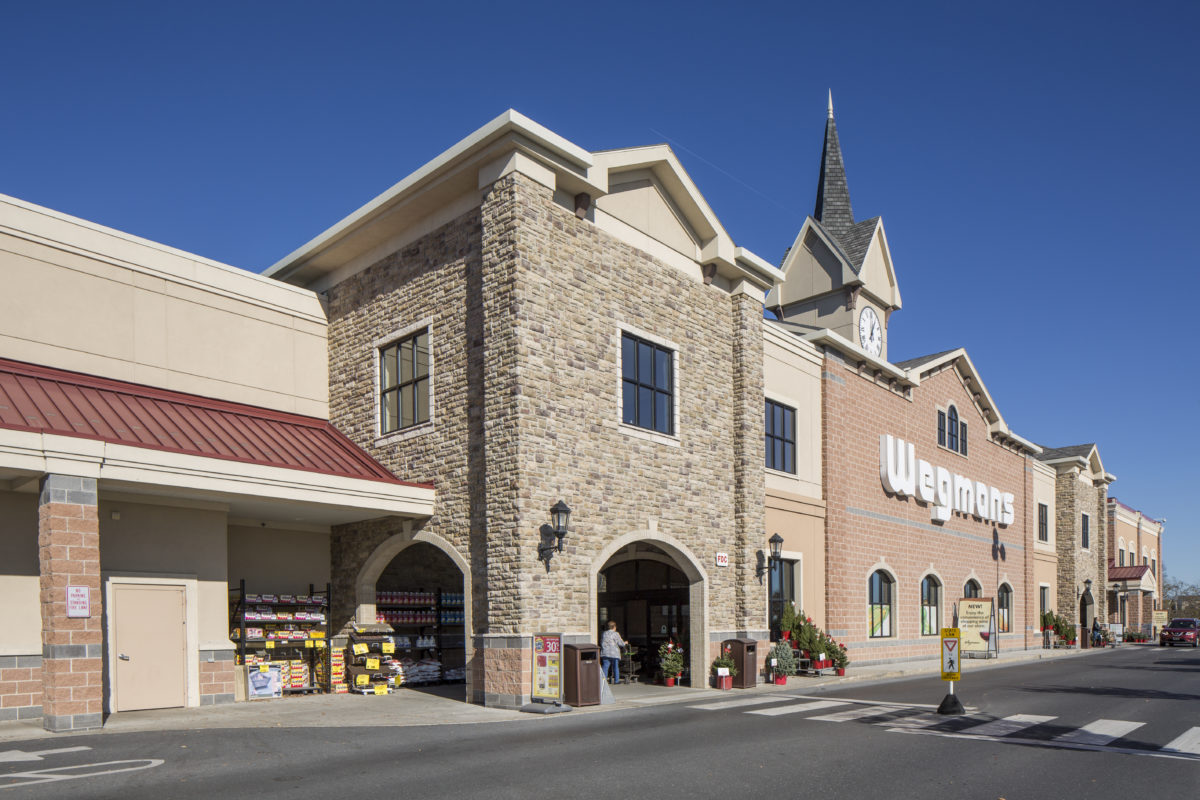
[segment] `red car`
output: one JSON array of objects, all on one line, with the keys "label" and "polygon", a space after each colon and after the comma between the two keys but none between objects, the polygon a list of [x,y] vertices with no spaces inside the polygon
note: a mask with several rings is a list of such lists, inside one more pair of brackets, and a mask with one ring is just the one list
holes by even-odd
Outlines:
[{"label": "red car", "polygon": [[1193,618],[1175,618],[1160,631],[1159,646],[1182,644],[1189,644],[1194,648],[1198,646],[1198,638],[1200,638],[1200,620]]}]

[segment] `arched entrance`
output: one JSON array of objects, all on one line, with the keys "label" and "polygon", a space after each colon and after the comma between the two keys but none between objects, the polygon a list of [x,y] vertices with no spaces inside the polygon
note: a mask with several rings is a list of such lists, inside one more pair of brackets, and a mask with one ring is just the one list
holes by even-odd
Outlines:
[{"label": "arched entrance", "polygon": [[407,531],[382,543],[365,562],[356,582],[357,603],[356,620],[361,623],[381,622],[391,626],[395,633],[396,649],[395,658],[403,671],[405,685],[416,686],[465,683],[467,664],[470,658],[471,602],[466,560],[447,542],[435,535],[422,532],[410,537]]},{"label": "arched entrance", "polygon": [[682,644],[686,652],[684,682],[698,687],[706,683],[707,633],[705,586],[706,577],[690,554],[679,544],[663,537],[643,538],[633,534],[609,546],[599,557],[593,579],[595,604],[593,618],[594,632],[598,636],[610,620],[616,621],[621,634],[634,648],[634,656],[622,669],[624,675],[629,668],[642,681],[651,681],[658,675],[658,648],[669,640]]},{"label": "arched entrance", "polygon": [[1088,648],[1091,644],[1091,635],[1095,610],[1094,599],[1090,589],[1086,589],[1080,597],[1079,638],[1080,648]]}]

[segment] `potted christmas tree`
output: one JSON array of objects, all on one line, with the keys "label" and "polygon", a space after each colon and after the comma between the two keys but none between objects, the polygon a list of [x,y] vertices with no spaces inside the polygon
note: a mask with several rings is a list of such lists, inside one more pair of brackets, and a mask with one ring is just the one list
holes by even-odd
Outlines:
[{"label": "potted christmas tree", "polygon": [[732,679],[738,672],[735,661],[732,655],[730,646],[724,644],[721,654],[710,664],[716,688],[723,690],[732,690]]}]

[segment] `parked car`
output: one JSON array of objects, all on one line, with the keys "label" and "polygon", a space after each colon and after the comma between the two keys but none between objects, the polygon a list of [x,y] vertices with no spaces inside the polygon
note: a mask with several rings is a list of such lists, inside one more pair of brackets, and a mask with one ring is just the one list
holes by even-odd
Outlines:
[{"label": "parked car", "polygon": [[1197,647],[1200,636],[1200,619],[1192,618],[1177,618],[1170,621],[1168,625],[1161,629],[1159,640],[1159,646],[1182,644],[1189,644],[1193,647]]}]

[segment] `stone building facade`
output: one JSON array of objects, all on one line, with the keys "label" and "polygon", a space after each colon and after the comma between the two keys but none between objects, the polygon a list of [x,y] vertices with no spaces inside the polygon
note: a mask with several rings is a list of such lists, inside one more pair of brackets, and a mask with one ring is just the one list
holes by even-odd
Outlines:
[{"label": "stone building facade", "polygon": [[[605,566],[641,549],[681,570],[688,583],[686,643],[692,680],[704,681],[717,642],[733,636],[765,637],[764,598],[756,567],[763,529],[762,294],[779,272],[731,243],[666,148],[588,154],[511,111],[426,168],[462,194],[436,202],[417,187],[373,204],[422,205],[423,218],[395,214],[341,225],[325,235],[323,247],[293,255],[270,273],[323,292],[329,315],[330,415],[339,429],[396,473],[437,487],[434,514],[424,523],[373,522],[337,528],[331,539],[333,584],[347,603],[337,609],[335,623],[374,620],[375,583],[382,569],[414,540],[433,544],[461,566],[468,598],[467,698],[490,705],[517,706],[530,699],[530,638],[538,631],[562,631],[566,641],[598,641],[597,590]],[[429,420],[386,435],[380,430],[379,351],[416,330],[429,332]],[[672,355],[671,423],[664,433],[623,420],[623,345],[627,334]],[[544,564],[538,553],[551,506],[560,499],[573,510],[565,546]]]},{"label": "stone building facade", "polygon": [[1162,609],[1162,542],[1163,522],[1155,519],[1109,495],[1107,499],[1108,592],[1108,622],[1121,624],[1127,629],[1138,630],[1154,636],[1153,611]]},{"label": "stone building facade", "polygon": [[1055,496],[1056,514],[1055,533],[1058,557],[1058,613],[1079,626],[1080,641],[1085,642],[1094,622],[1108,620],[1107,568],[1109,559],[1107,528],[1107,487],[1116,478],[1104,470],[1097,448],[1093,443],[1062,448],[1045,449],[1036,458],[1056,470]]}]

